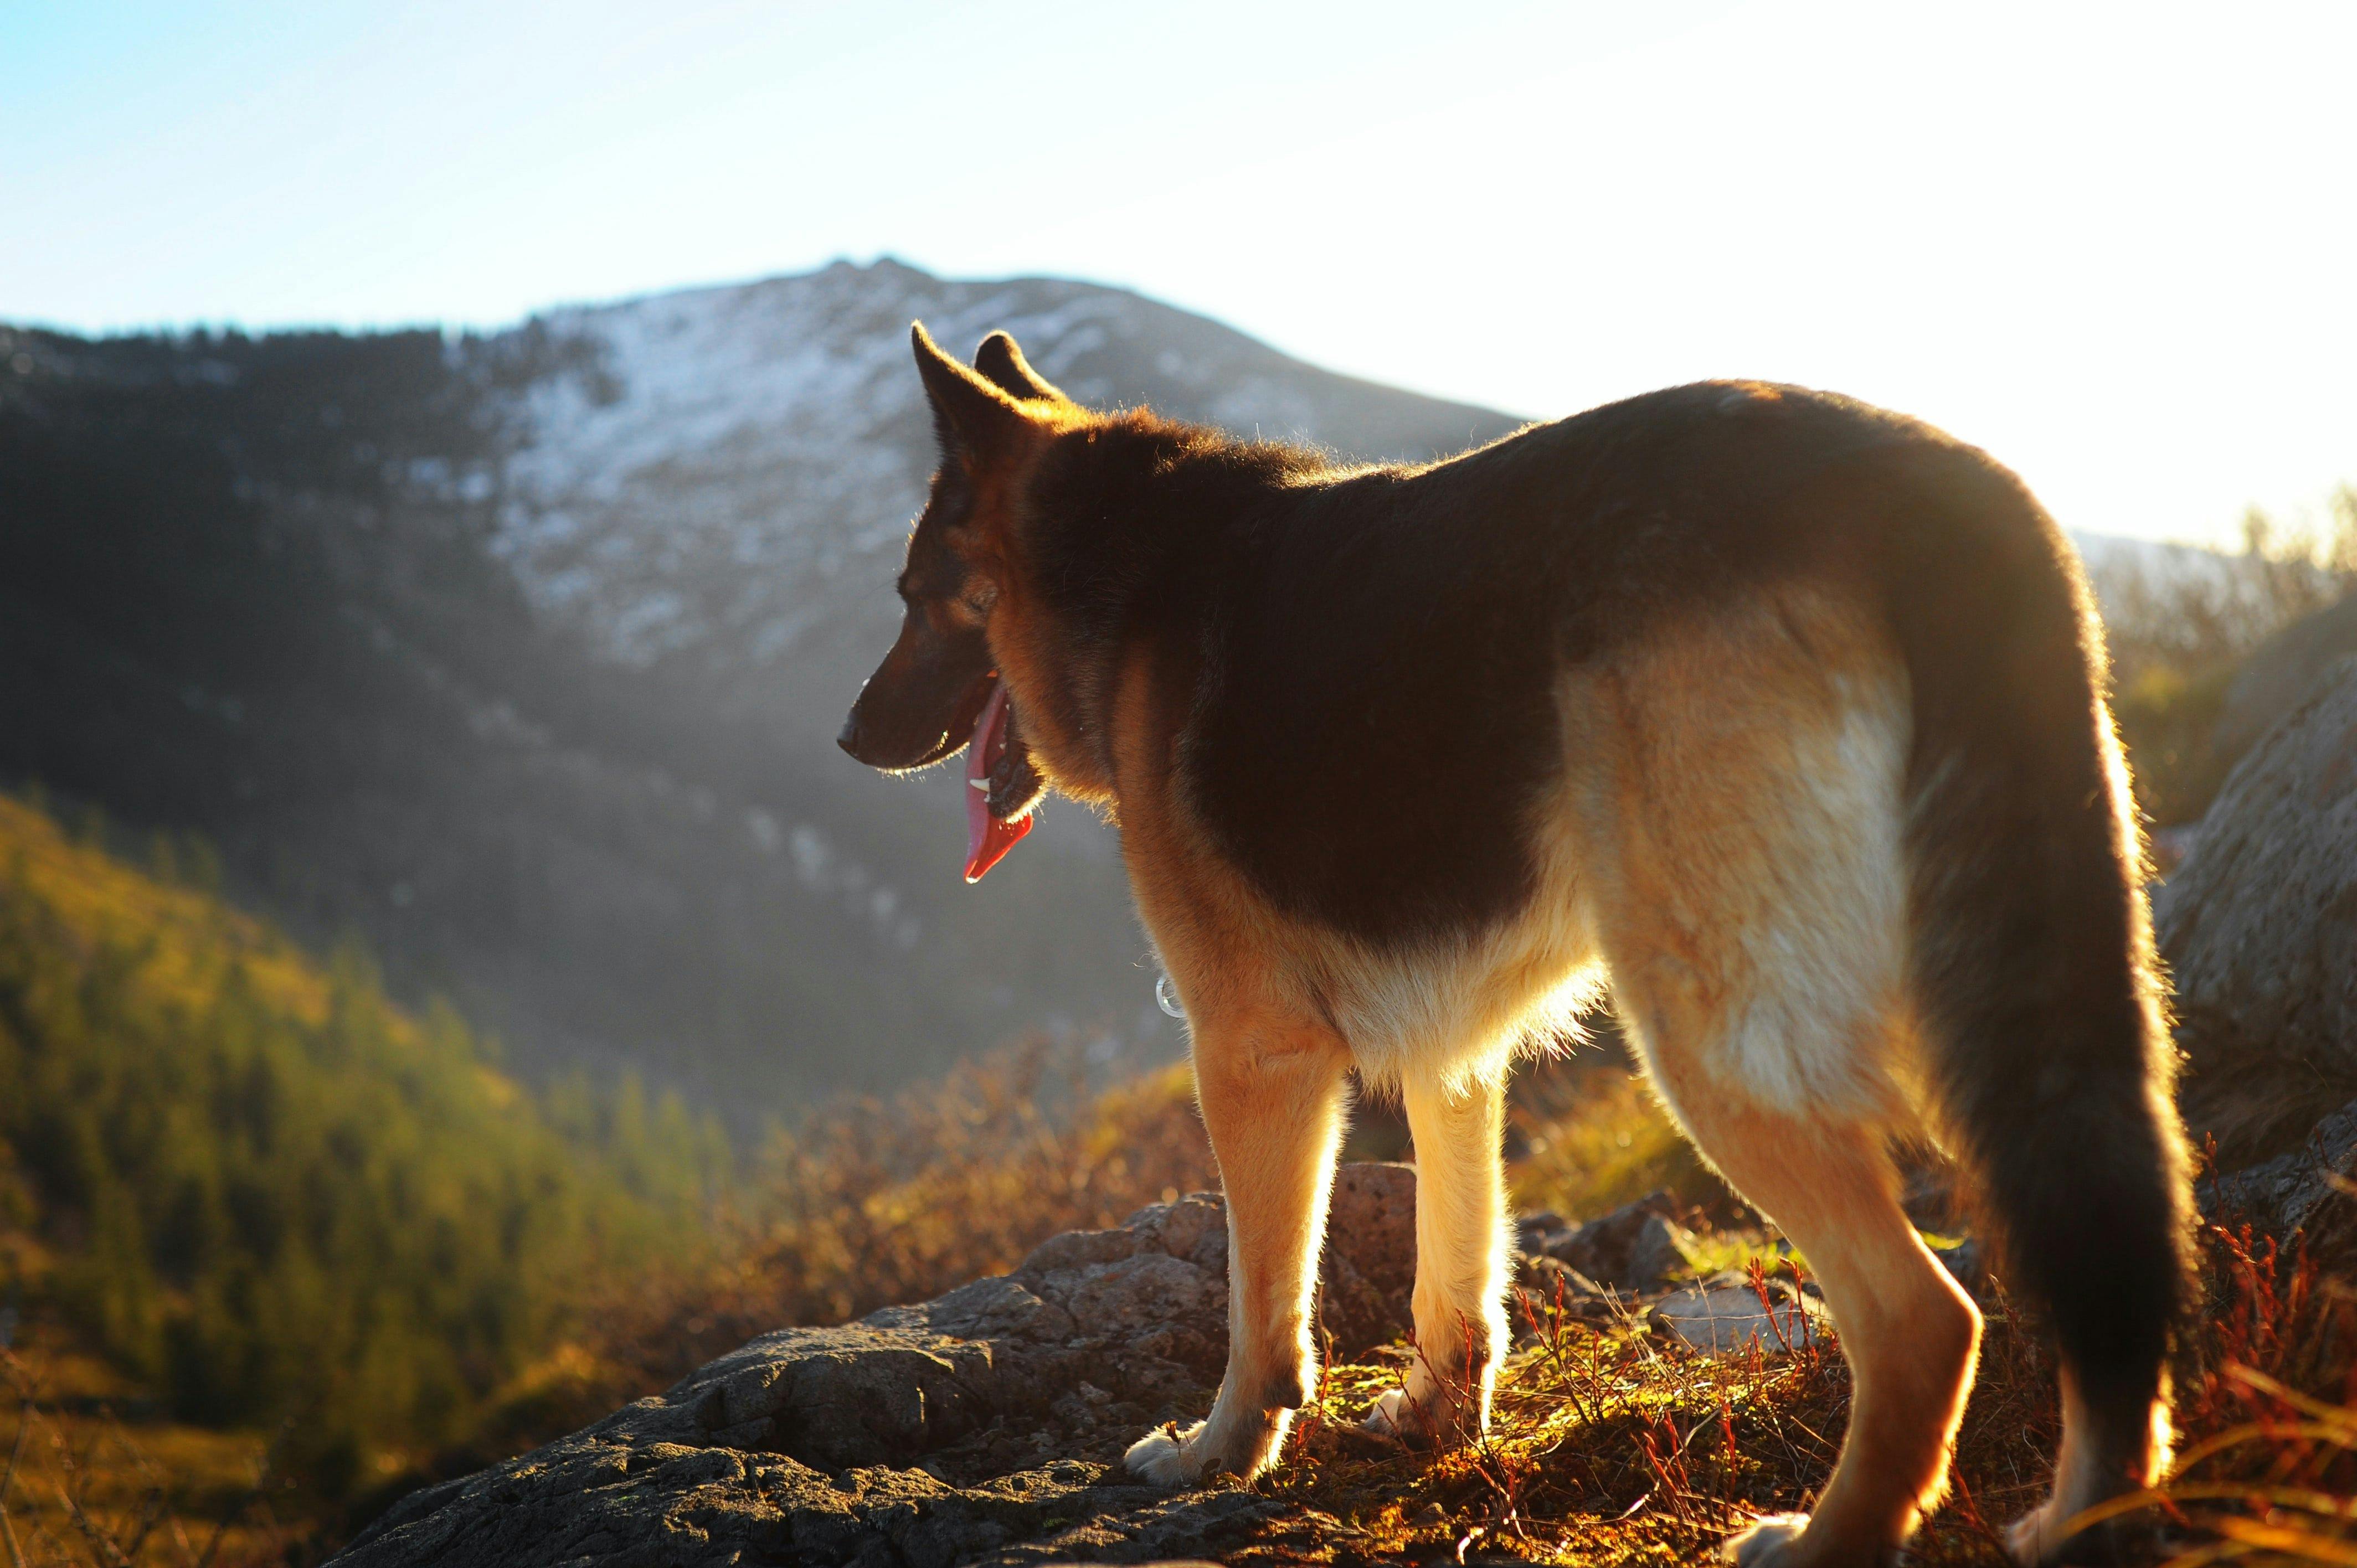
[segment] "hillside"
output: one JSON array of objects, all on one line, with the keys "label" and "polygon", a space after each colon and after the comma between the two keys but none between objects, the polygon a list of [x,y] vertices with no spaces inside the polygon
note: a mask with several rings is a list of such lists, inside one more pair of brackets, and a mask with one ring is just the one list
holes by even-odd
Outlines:
[{"label": "hillside", "polygon": [[601,1095],[576,1084],[543,1099],[501,1074],[447,1008],[418,1019],[387,1003],[364,961],[349,954],[326,968],[207,890],[202,848],[159,841],[155,875],[107,854],[91,829],[71,838],[34,806],[0,797],[0,1297],[35,1350],[69,1369],[68,1388],[210,1428],[287,1429],[280,1464],[334,1496],[389,1453],[441,1445],[467,1434],[488,1401],[576,1319],[596,1266],[635,1271],[686,1253],[727,1155],[717,1132],[670,1101],[651,1114],[633,1090]]},{"label": "hillside", "polygon": [[1024,856],[975,889],[961,885],[955,789],[943,779],[892,786],[850,765],[830,740],[894,620],[888,582],[931,455],[904,330],[919,316],[952,342],[1007,325],[1076,392],[1373,455],[1427,456],[1503,432],[1509,419],[1318,371],[1213,323],[1116,291],[1054,280],[952,283],[889,263],[553,313],[489,338],[313,334],[87,339],[0,328],[0,779],[34,781],[144,829],[200,832],[221,848],[228,890],[317,946],[363,935],[401,997],[447,993],[528,1072],[631,1062],[753,1127],[834,1087],[899,1083],[1034,1025],[1170,1045],[1107,835],[1084,813],[1051,811]]}]

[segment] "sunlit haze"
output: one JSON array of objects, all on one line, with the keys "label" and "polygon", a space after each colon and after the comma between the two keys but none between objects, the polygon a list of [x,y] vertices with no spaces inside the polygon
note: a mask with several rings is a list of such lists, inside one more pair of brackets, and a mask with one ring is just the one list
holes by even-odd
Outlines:
[{"label": "sunlit haze", "polygon": [[1737,374],[1824,385],[1919,413],[1996,451],[2077,529],[2218,541],[2254,500],[2297,519],[2357,467],[2357,119],[2349,109],[2357,5],[1738,5],[989,6],[942,4],[191,5],[94,3],[0,9],[0,198],[17,228],[0,255],[0,318],[90,330],[197,324],[498,325],[542,306],[891,255],[947,275],[1049,273],[1124,285],[1220,318],[1315,363],[1543,418],[1683,379]]}]

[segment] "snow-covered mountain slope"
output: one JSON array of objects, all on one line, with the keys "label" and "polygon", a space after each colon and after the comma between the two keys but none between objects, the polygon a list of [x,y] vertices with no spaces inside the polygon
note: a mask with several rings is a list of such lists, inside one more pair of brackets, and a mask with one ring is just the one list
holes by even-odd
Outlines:
[{"label": "snow-covered mountain slope", "polygon": [[2090,581],[2107,610],[2136,594],[2168,596],[2182,590],[2226,591],[2248,570],[2244,560],[2204,546],[2075,531],[2071,536],[2084,563]]},{"label": "snow-covered mountain slope", "polygon": [[870,632],[895,613],[885,594],[932,461],[931,428],[907,340],[909,321],[921,318],[942,343],[965,352],[991,330],[1013,331],[1036,366],[1080,401],[1096,405],[1148,403],[1163,412],[1244,432],[1310,441],[1361,456],[1430,456],[1512,429],[1508,417],[1338,377],[1290,360],[1230,328],[1125,292],[1069,281],[952,282],[884,260],[865,267],[840,263],[815,274],[551,312],[522,329],[546,338],[542,356],[565,367],[523,392],[523,446],[511,462],[498,543],[541,608],[578,624],[612,657],[640,665],[688,657],[717,675],[766,670],[849,628]]}]

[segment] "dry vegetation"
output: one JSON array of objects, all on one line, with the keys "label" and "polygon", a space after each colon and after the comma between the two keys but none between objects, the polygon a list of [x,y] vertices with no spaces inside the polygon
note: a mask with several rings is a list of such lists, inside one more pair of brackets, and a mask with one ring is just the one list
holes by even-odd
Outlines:
[{"label": "dry vegetation", "polygon": [[267,1436],[242,1431],[222,1432],[157,1419],[145,1401],[124,1397],[117,1374],[70,1350],[48,1348],[38,1344],[0,1352],[0,1545],[10,1568],[56,1563],[262,1565],[301,1559],[297,1543],[310,1533],[304,1520],[278,1516],[287,1478],[275,1468],[274,1445]]},{"label": "dry vegetation", "polygon": [[662,1386],[694,1366],[780,1324],[839,1323],[887,1305],[923,1300],[968,1281],[1012,1268],[1038,1242],[1064,1230],[1112,1227],[1146,1205],[1218,1186],[1216,1173],[1183,1065],[1104,1086],[1072,1050],[1036,1039],[963,1064],[941,1079],[888,1098],[846,1099],[795,1133],[776,1136],[748,1191],[719,1221],[726,1239],[708,1270],[646,1281],[629,1296],[602,1303],[592,1329],[596,1386],[582,1389],[585,1418],[645,1389]]},{"label": "dry vegetation", "polygon": [[[1669,1345],[1634,1317],[1598,1322],[1554,1302],[1519,1297],[1522,1341],[1501,1388],[1496,1425],[1486,1443],[1434,1459],[1368,1443],[1354,1429],[1369,1400],[1395,1380],[1407,1347],[1330,1369],[1281,1469],[1258,1486],[1302,1505],[1344,1559],[1375,1552],[1416,1561],[1506,1555],[1569,1563],[1691,1562],[1752,1514],[1803,1507],[1825,1476],[1845,1424],[1848,1380],[1835,1341],[1721,1362]],[[1100,1092],[1037,1047],[996,1057],[894,1102],[858,1101],[811,1143],[784,1143],[770,1160],[766,1221],[746,1226],[739,1262],[702,1282],[676,1282],[612,1320],[620,1331],[601,1353],[650,1386],[679,1364],[683,1322],[701,1356],[780,1321],[823,1321],[930,1293],[1010,1264],[1048,1232],[1113,1223],[1138,1206],[1214,1180],[1182,1071]],[[2186,1455],[2168,1504],[2122,1520],[2126,1544],[2145,1560],[2356,1560],[2357,1305],[2308,1261],[2231,1230],[2203,1235],[2209,1307],[2179,1361],[2178,1414]],[[1664,1186],[1703,1205],[1727,1201],[1632,1078],[1609,1053],[1590,1052],[1534,1075],[1514,1111],[1523,1153],[1512,1171],[1520,1201],[1588,1215]],[[1917,1559],[1927,1563],[1998,1563],[1996,1530],[2042,1498],[2059,1431],[2050,1361],[2036,1327],[1999,1293],[1988,1305],[1989,1334],[1949,1501],[1926,1524]],[[1071,1108],[1064,1119],[1041,1114],[1041,1099]]]},{"label": "dry vegetation", "polygon": [[[1487,1441],[1433,1461],[1370,1445],[1351,1429],[1369,1397],[1397,1379],[1395,1366],[1332,1368],[1286,1467],[1261,1485],[1331,1517],[1353,1550],[1425,1562],[1481,1553],[1571,1563],[1705,1560],[1718,1539],[1759,1514],[1804,1509],[1829,1469],[1846,1423],[1848,1380],[1835,1340],[1813,1346],[1763,1345],[1749,1359],[1714,1360],[1663,1340],[1633,1318],[1599,1324],[1525,1296],[1523,1342],[1501,1383],[1496,1423]],[[2230,1559],[2347,1563],[2357,1557],[2357,1410],[2352,1410],[2352,1299],[2306,1261],[2215,1228],[2204,1233],[2210,1306],[2179,1361],[2177,1408],[2183,1458],[2163,1498],[2136,1499],[2111,1523],[2130,1560],[2191,1564]],[[2059,1428],[2050,1359],[2035,1326],[1999,1292],[1991,1300],[1980,1377],[1960,1436],[1950,1498],[1923,1525],[1910,1560],[1925,1564],[2005,1563],[1996,1530],[2043,1498]]]},{"label": "dry vegetation", "polygon": [[1516,1076],[1508,1113],[1521,1151],[1510,1163],[1511,1193],[1520,1212],[1551,1210],[1573,1219],[1593,1217],[1660,1190],[1669,1190],[1688,1206],[1727,1208],[1727,1190],[1653,1102],[1639,1079],[1627,1069],[1616,1038],[1607,1033],[1598,1046],[1525,1065]]}]

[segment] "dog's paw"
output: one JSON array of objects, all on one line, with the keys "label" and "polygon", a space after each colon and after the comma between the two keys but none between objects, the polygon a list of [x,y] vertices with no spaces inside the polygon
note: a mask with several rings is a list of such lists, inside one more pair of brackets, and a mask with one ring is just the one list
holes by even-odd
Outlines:
[{"label": "dog's paw", "polygon": [[1291,1412],[1254,1412],[1242,1419],[1216,1409],[1210,1418],[1180,1432],[1169,1424],[1138,1440],[1125,1454],[1125,1467],[1135,1477],[1158,1486],[1183,1487],[1200,1484],[1219,1474],[1247,1481],[1273,1464],[1290,1423]]},{"label": "dog's paw", "polygon": [[1188,1461],[1188,1444],[1202,1435],[1202,1421],[1179,1433],[1176,1422],[1168,1426],[1157,1426],[1128,1447],[1130,1451],[1122,1455],[1122,1468],[1151,1486],[1189,1487],[1202,1477],[1202,1469]]},{"label": "dog's paw", "polygon": [[1470,1398],[1461,1390],[1436,1384],[1419,1392],[1412,1377],[1407,1387],[1389,1389],[1372,1404],[1362,1424],[1365,1431],[1391,1438],[1408,1447],[1421,1449],[1479,1440],[1483,1424]]},{"label": "dog's paw", "polygon": [[2023,1568],[2040,1568],[2059,1556],[2061,1541],[2050,1539],[2054,1534],[2058,1522],[2050,1517],[2054,1511],[2050,1502],[2018,1520],[2004,1530],[2003,1537],[2007,1554]]},{"label": "dog's paw", "polygon": [[1742,1530],[1729,1537],[1721,1546],[1720,1560],[1738,1568],[1777,1568],[1793,1559],[1792,1549],[1808,1525],[1808,1515],[1787,1514],[1762,1517]]},{"label": "dog's paw", "polygon": [[1372,1405],[1361,1424],[1364,1431],[1414,1447],[1430,1446],[1433,1441],[1434,1427],[1427,1412],[1410,1399],[1405,1389],[1394,1388],[1382,1394]]},{"label": "dog's paw", "polygon": [[2103,1565],[2160,1561],[2175,1555],[2165,1520],[2150,1512],[2109,1518],[2073,1532],[2068,1529],[2076,1511],[2066,1512],[2059,1502],[2052,1500],[2017,1520],[2003,1532],[2007,1553],[2022,1568],[2056,1568],[2061,1564]]}]

